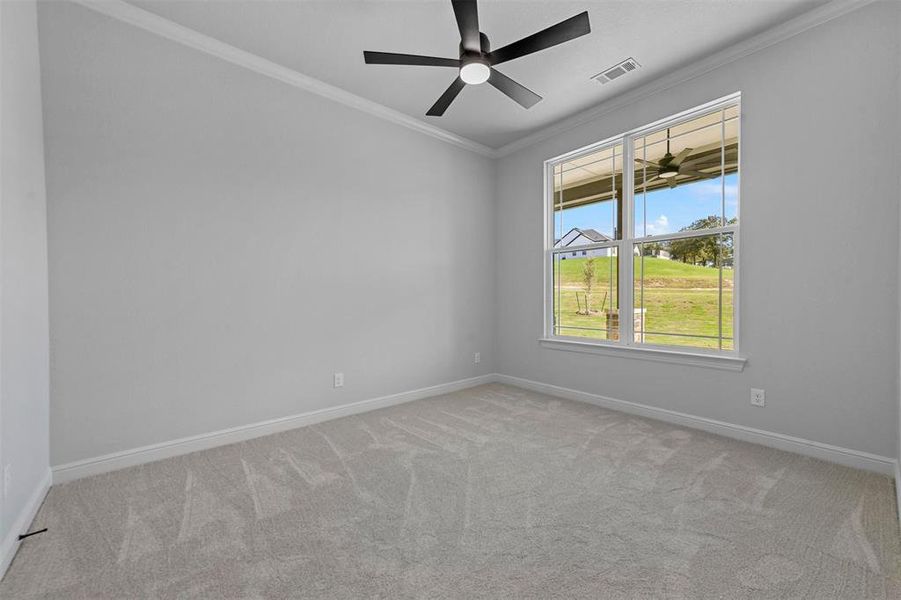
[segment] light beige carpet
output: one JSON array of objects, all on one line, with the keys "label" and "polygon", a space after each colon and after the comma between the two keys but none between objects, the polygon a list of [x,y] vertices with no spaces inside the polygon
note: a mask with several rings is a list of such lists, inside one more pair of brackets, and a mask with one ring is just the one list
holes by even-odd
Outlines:
[{"label": "light beige carpet", "polygon": [[809,598],[816,599],[901,598],[901,555],[892,482],[889,478],[507,386],[493,384],[53,487],[33,526],[50,530],[23,543],[0,589],[2,598],[670,598]]}]

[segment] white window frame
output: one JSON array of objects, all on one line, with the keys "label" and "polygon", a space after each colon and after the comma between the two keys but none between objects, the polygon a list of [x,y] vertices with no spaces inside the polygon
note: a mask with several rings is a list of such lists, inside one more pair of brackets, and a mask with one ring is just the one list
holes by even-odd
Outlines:
[{"label": "white window frame", "polygon": [[[542,346],[554,349],[627,357],[740,371],[748,359],[739,353],[740,260],[741,134],[741,94],[737,92],[708,103],[544,161],[544,192],[542,197],[544,220],[543,300],[543,326],[540,342]],[[554,167],[562,163],[618,145],[622,145],[623,180],[622,239],[579,246],[579,250],[589,250],[614,246],[617,250],[619,268],[617,289],[620,311],[620,341],[604,340],[558,335],[554,332],[554,255],[561,253],[555,249],[554,208]],[[634,140],[665,127],[671,127],[704,115],[733,106],[738,108],[738,129],[739,143],[738,156],[739,189],[737,193],[736,224],[698,231],[673,233],[641,237],[635,235],[634,226],[635,204],[634,179]],[[733,350],[695,348],[687,346],[649,344],[635,341],[632,327],[634,302],[633,260],[622,260],[623,256],[632,258],[634,244],[706,235],[733,234]]]}]

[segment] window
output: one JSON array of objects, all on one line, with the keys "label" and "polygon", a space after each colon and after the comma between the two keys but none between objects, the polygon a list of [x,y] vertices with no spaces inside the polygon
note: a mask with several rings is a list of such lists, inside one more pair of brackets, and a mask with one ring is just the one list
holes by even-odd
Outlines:
[{"label": "window", "polygon": [[546,241],[546,338],[619,346],[723,354],[737,353],[737,259],[739,232],[738,196],[739,186],[739,96],[733,96],[546,162],[548,231]]}]

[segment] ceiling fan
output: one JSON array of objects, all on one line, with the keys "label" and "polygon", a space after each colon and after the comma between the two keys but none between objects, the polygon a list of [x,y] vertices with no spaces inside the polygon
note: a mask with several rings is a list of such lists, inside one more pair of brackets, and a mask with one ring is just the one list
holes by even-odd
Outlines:
[{"label": "ceiling fan", "polygon": [[645,185],[659,179],[666,181],[671,189],[676,187],[676,177],[679,175],[685,175],[706,178],[717,177],[720,173],[705,173],[691,169],[684,169],[682,163],[690,154],[694,148],[686,148],[682,150],[675,156],[670,153],[670,130],[667,128],[667,149],[665,155],[656,163],[651,161],[635,158],[635,161],[646,165],[646,169],[657,172],[655,176],[645,181]]},{"label": "ceiling fan", "polygon": [[461,38],[459,49],[459,58],[448,58],[381,52],[364,51],[364,59],[367,64],[409,65],[451,67],[459,69],[459,74],[428,112],[427,116],[441,116],[466,84],[475,85],[487,82],[500,91],[527,109],[540,101],[542,97],[496,70],[494,66],[574,39],[590,32],[590,25],[587,11],[491,52],[488,36],[479,31],[477,0],[451,0]]}]

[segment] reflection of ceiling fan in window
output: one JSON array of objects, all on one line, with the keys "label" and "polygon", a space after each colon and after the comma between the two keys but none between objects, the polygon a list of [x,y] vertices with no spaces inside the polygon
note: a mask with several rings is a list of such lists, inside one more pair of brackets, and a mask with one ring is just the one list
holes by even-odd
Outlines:
[{"label": "reflection of ceiling fan in window", "polygon": [[676,155],[672,155],[670,151],[670,130],[667,128],[667,152],[657,163],[641,159],[635,158],[636,162],[642,163],[652,176],[643,183],[651,183],[659,179],[667,182],[670,188],[676,188],[676,176],[682,175],[700,178],[711,178],[720,176],[720,172],[706,173],[692,169],[684,168],[683,162],[692,152],[694,148],[685,148]]}]

